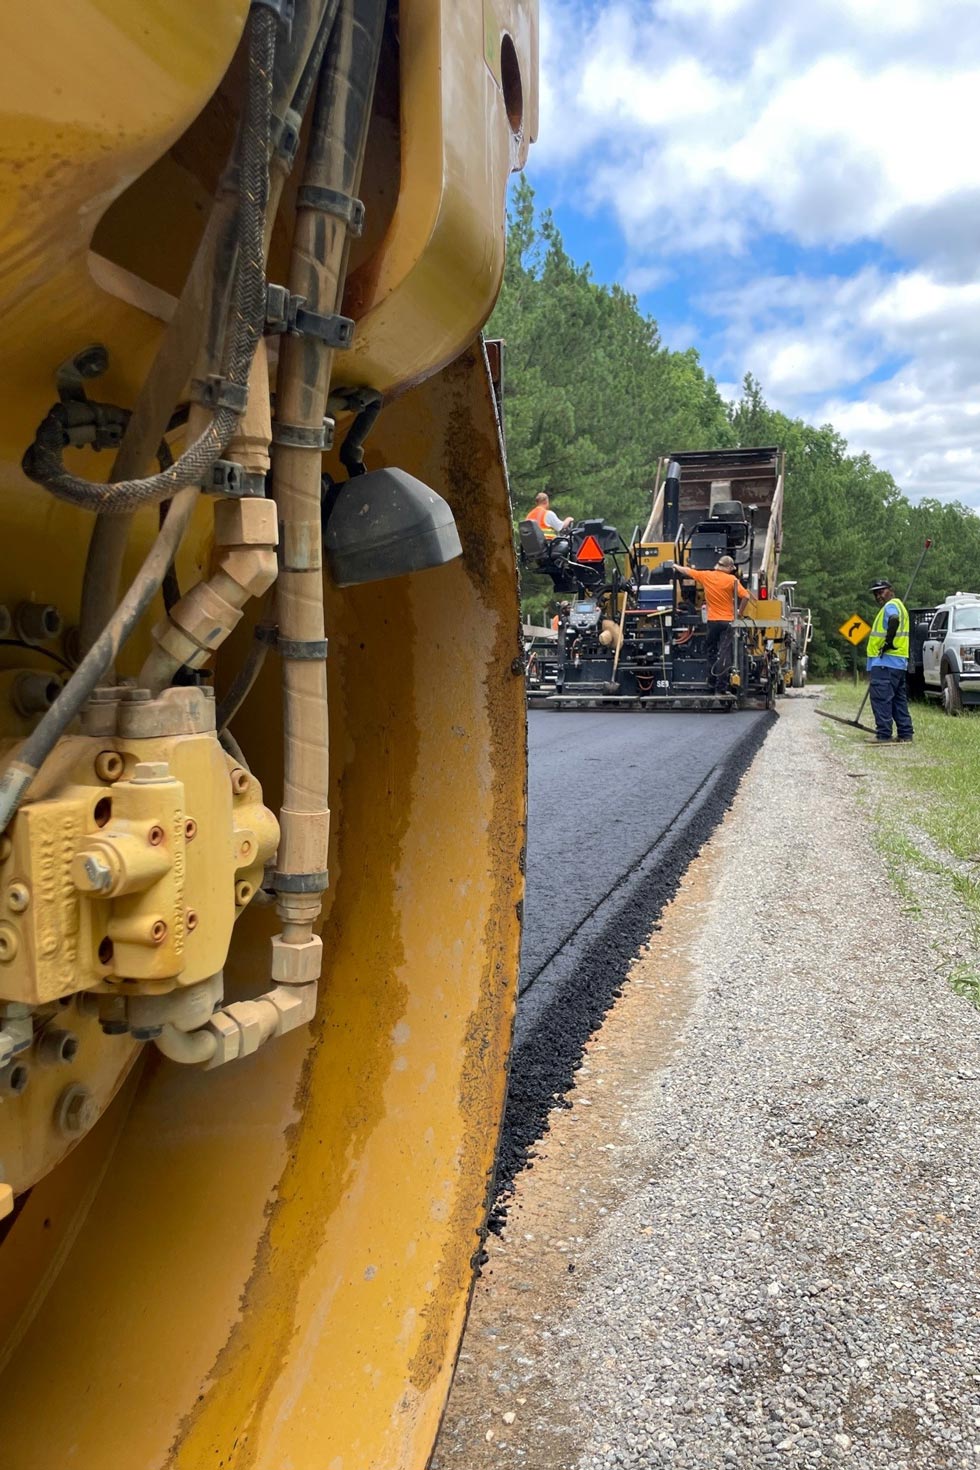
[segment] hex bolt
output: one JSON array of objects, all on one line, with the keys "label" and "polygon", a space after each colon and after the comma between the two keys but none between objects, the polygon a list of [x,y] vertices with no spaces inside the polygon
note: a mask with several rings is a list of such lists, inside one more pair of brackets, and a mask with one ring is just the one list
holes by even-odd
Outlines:
[{"label": "hex bolt", "polygon": [[16,608],[14,614],[14,624],[17,635],[24,643],[41,644],[56,638],[61,633],[62,623],[60,614],[54,605],[31,602],[22,602]]},{"label": "hex bolt", "polygon": [[72,1084],[63,1091],[55,1105],[55,1120],[58,1127],[66,1134],[75,1135],[86,1131],[94,1124],[98,1117],[98,1106],[89,1089],[79,1084]]},{"label": "hex bolt", "polygon": [[111,888],[113,881],[113,873],[105,859],[101,854],[94,852],[83,852],[76,855],[71,867],[71,875],[75,886],[79,891],[95,894],[103,892]]},{"label": "hex bolt", "polygon": [[98,779],[110,783],[117,781],[123,773],[124,763],[122,756],[115,750],[106,750],[99,753],[94,764],[95,773]]},{"label": "hex bolt", "polygon": [[230,774],[230,779],[233,792],[237,795],[242,795],[249,789],[250,779],[247,771],[241,767],[235,767]]},{"label": "hex bolt", "polygon": [[5,923],[0,923],[0,964],[10,963],[15,957],[19,948],[19,937],[12,925]]},{"label": "hex bolt", "polygon": [[42,1033],[38,1041],[36,1051],[37,1059],[40,1065],[50,1067],[72,1063],[77,1055],[79,1044],[78,1037],[71,1031],[48,1026]]},{"label": "hex bolt", "polygon": [[30,1079],[30,1070],[22,1061],[14,1061],[0,1069],[0,1095],[9,1095],[18,1096],[23,1093]]},{"label": "hex bolt", "polygon": [[7,892],[7,904],[9,909],[16,914],[23,913],[29,907],[31,898],[30,891],[26,884],[17,881],[9,886]]}]

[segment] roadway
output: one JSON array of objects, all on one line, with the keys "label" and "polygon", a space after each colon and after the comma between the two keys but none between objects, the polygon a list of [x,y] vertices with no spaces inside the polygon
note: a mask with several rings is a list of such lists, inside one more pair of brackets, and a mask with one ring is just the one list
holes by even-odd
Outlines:
[{"label": "roadway", "polygon": [[648,937],[688,865],[728,807],[740,779],[776,716],[762,712],[660,712],[537,710],[528,714],[529,794],[526,891],[519,1002],[509,1097],[498,1175],[504,1190],[540,1134],[555,1100],[567,1090],[587,1039],[619,992],[631,960]]}]

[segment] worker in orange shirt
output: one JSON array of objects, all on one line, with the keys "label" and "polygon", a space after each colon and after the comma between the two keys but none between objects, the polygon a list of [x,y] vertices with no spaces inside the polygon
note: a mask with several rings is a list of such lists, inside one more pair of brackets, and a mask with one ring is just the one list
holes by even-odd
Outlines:
[{"label": "worker in orange shirt", "polygon": [[732,557],[726,555],[721,557],[712,571],[703,571],[671,562],[664,563],[665,568],[671,570],[675,577],[691,579],[703,587],[707,612],[707,631],[706,654],[708,661],[708,686],[711,693],[728,693],[734,650],[733,624],[736,618],[741,616],[751,596],[739,580],[735,563]]},{"label": "worker in orange shirt", "polygon": [[549,496],[544,492],[539,492],[535,498],[535,505],[527,514],[526,519],[539,525],[546,538],[550,540],[554,538],[556,534],[566,529],[573,523],[573,517],[569,516],[562,520],[550,508]]}]

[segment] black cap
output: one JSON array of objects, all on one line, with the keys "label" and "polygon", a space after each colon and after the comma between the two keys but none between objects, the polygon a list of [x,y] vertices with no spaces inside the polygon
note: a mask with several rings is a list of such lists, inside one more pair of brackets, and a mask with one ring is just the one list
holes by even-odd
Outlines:
[{"label": "black cap", "polygon": [[869,590],[873,593],[881,591],[892,590],[893,585],[889,579],[879,579],[871,584]]}]

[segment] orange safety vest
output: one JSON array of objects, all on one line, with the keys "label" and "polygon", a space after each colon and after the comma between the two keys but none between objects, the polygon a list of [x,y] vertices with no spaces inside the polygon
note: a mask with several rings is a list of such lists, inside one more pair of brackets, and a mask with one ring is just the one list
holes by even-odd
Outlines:
[{"label": "orange safety vest", "polygon": [[554,539],[556,533],[553,529],[547,526],[545,522],[545,518],[551,508],[536,504],[527,515],[526,519],[539,525],[544,535],[548,539]]}]

